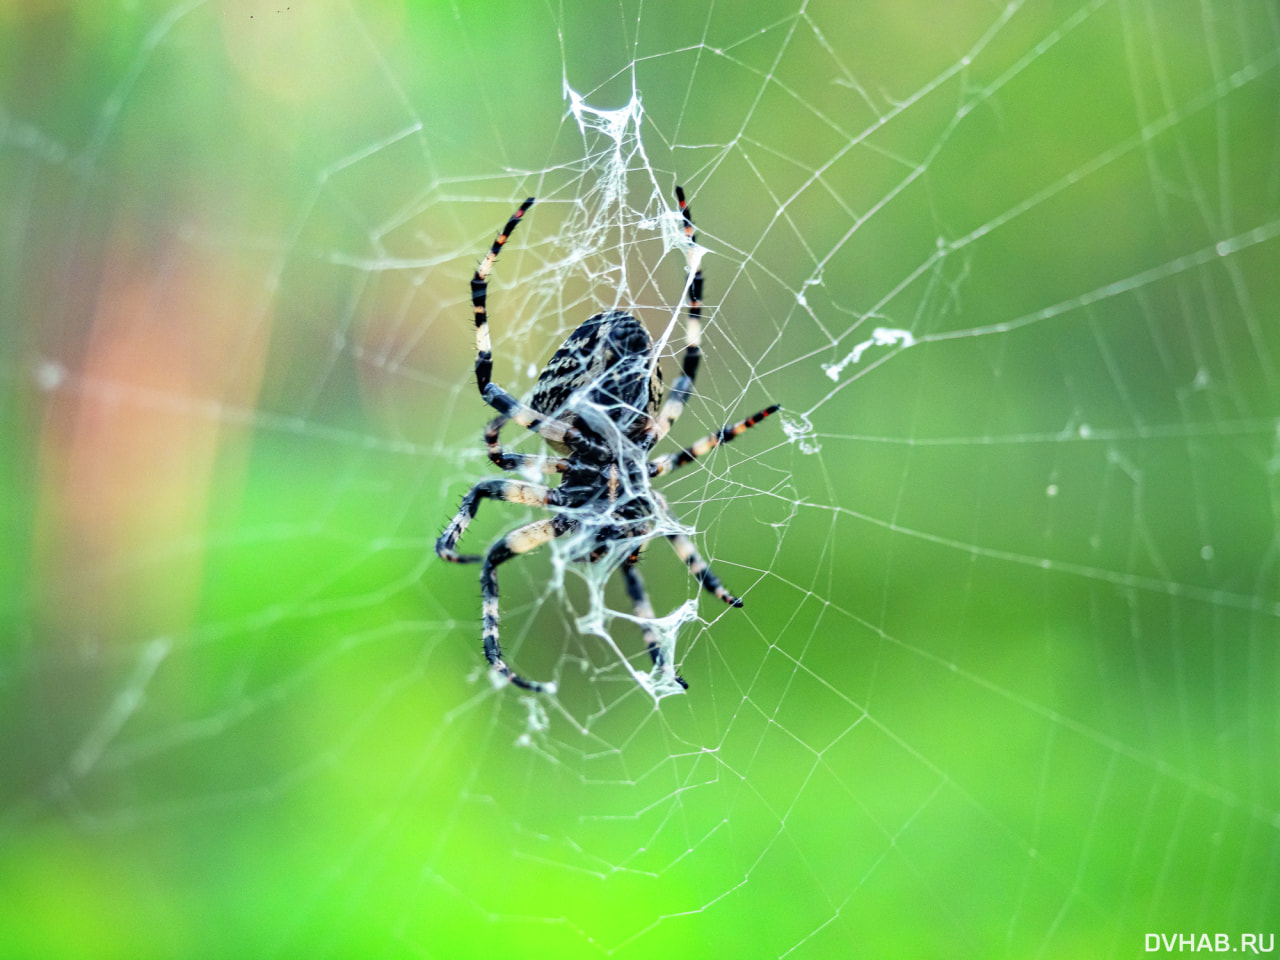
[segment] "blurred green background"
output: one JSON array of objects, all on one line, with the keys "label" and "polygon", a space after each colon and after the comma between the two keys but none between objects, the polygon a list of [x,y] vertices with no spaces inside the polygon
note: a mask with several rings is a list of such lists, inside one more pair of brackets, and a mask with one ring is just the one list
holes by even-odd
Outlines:
[{"label": "blurred green background", "polygon": [[[5,550],[0,557],[0,956],[1125,957],[1145,954],[1146,933],[1274,933],[1280,924],[1279,493],[1280,489],[1280,22],[1273,4],[1242,2],[673,3],[0,2],[0,298]],[[516,202],[540,197],[496,269],[490,298],[498,381],[520,393],[569,330],[596,309],[624,304],[680,350],[682,261],[657,230],[678,178],[690,193],[706,257],[709,322],[697,397],[674,434],[681,444],[778,400],[786,411],[661,486],[744,610],[702,600],[677,649],[689,693],[653,704],[601,640],[576,629],[589,600],[576,574],[558,591],[545,555],[503,568],[504,646],[524,674],[560,681],[556,699],[493,688],[481,667],[476,570],[438,563],[430,547],[467,485],[492,473],[481,446],[466,279]],[[659,616],[698,594],[680,563],[656,543],[644,570]],[[467,537],[478,546],[531,514],[492,504]],[[643,670],[639,630],[615,618],[611,638]],[[575,96],[596,110],[642,107],[611,136]],[[911,331],[914,346],[864,345],[876,327]]]}]

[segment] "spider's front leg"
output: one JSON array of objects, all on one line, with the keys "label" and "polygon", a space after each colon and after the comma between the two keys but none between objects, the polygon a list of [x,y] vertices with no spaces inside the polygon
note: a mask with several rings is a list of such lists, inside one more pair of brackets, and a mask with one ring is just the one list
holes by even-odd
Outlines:
[{"label": "spider's front leg", "polygon": [[743,607],[743,600],[730,593],[700,555],[689,537],[683,534],[670,534],[667,538],[680,558],[687,566],[690,572],[699,582],[703,588],[732,607]]},{"label": "spider's front leg", "polygon": [[[622,570],[626,589],[633,606],[633,610],[637,618],[648,621],[654,620],[655,615],[642,579],[635,567],[640,557],[641,548],[635,551],[624,563]],[[643,636],[647,650],[655,667],[662,668],[667,665],[665,655],[658,641],[656,632],[648,627],[643,627]],[[688,689],[688,683],[672,668],[672,675],[677,683],[684,689]]]},{"label": "spider's front leg", "polygon": [[496,575],[497,566],[515,557],[530,551],[576,527],[575,523],[559,517],[536,521],[516,529],[492,545],[484,556],[480,579],[482,595],[483,637],[484,652],[488,661],[499,674],[518,687],[534,692],[554,693],[557,687],[553,682],[541,683],[528,680],[516,673],[503,659],[499,638],[499,593]]},{"label": "spider's front leg", "polygon": [[457,553],[454,549],[477,512],[480,500],[487,499],[542,507],[555,506],[559,503],[557,491],[542,485],[501,478],[492,478],[477,483],[464,497],[457,513],[436,541],[435,551],[442,559],[457,563],[479,563],[483,558],[479,555],[471,554],[465,555]]},{"label": "spider's front leg", "polygon": [[[683,533],[665,534],[675,551],[704,589],[732,607],[743,607],[743,601],[728,591],[698,552],[691,539]],[[654,490],[654,496],[660,507],[669,519],[674,517],[664,497]]]}]

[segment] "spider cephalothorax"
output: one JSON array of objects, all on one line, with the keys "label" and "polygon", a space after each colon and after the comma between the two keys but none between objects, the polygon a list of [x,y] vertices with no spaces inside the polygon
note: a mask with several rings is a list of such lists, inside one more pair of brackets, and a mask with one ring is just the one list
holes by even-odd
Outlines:
[{"label": "spider cephalothorax", "polygon": [[[662,380],[652,339],[642,324],[628,313],[614,311],[593,315],[574,330],[545,366],[526,405],[491,381],[492,359],[486,305],[488,276],[502,248],[535,199],[528,198],[508,221],[471,280],[477,346],[476,375],[482,398],[500,414],[487,425],[484,436],[489,458],[504,471],[534,469],[563,476],[556,488],[515,479],[493,478],[475,484],[434,546],[439,557],[455,563],[481,563],[484,652],[495,671],[515,685],[529,690],[554,692],[554,684],[528,681],[505,663],[499,642],[497,566],[556,538],[569,537],[575,559],[594,562],[611,555],[620,559],[627,591],[639,620],[652,620],[654,615],[636,565],[647,540],[660,531],[705,589],[735,607],[743,602],[728,592],[676,525],[663,496],[651,487],[652,479],[683,466],[748,429],[779,409],[776,404],[722,429],[677,452],[649,459],[649,450],[669,431],[689,399],[700,360],[702,272],[696,265],[693,222],[681,187],[675,188],[689,252],[687,339],[682,372],[662,404]],[[455,548],[484,498],[552,509],[554,516],[521,526],[491,545],[484,555],[462,555]],[[560,456],[521,454],[503,450],[499,442],[500,429],[510,420],[542,436]],[[669,664],[653,631],[645,629],[645,643],[655,667],[668,671],[681,688],[688,686]]]}]

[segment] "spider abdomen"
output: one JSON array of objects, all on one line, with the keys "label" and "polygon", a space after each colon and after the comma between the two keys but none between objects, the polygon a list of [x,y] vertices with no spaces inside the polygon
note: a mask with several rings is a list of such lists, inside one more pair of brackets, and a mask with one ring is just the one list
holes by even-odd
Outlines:
[{"label": "spider abdomen", "polygon": [[[529,401],[529,406],[538,412],[555,417],[609,443],[607,424],[590,422],[585,408],[592,408],[611,421],[622,434],[632,439],[632,427],[654,415],[662,392],[661,375],[653,354],[653,342],[648,332],[636,318],[619,310],[594,315],[577,327],[550,359],[540,375]],[[569,403],[572,397],[581,403]]]}]

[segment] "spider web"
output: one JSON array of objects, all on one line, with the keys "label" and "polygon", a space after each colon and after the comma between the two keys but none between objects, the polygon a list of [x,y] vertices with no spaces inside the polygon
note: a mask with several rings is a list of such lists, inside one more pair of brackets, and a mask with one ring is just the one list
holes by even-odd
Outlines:
[{"label": "spider web", "polygon": [[[1177,937],[1273,935],[1280,922],[1278,667],[1280,12],[1243,0],[1051,2],[487,5],[226,2],[63,4],[0,2],[0,298],[6,407],[5,636],[0,663],[2,954],[17,956],[1136,956]],[[493,683],[481,654],[477,570],[438,562],[431,546],[469,485],[494,473],[484,453],[467,280],[497,231],[526,195],[539,198],[493,270],[489,301],[497,383],[524,395],[557,345],[592,312],[624,308],[647,324],[671,383],[684,345],[685,256],[673,192],[679,182],[690,196],[707,284],[702,364],[694,396],[660,455],[778,401],[784,411],[655,485],[743,609],[707,597],[659,540],[642,564],[660,633],[691,689],[653,686],[638,622],[617,578],[549,549],[502,566],[503,647],[516,670],[559,685],[552,698]],[[462,546],[476,549],[541,512],[486,502]],[[515,450],[538,452],[538,439],[507,427]]]}]

